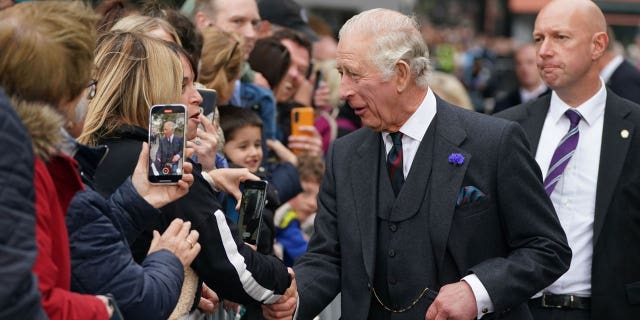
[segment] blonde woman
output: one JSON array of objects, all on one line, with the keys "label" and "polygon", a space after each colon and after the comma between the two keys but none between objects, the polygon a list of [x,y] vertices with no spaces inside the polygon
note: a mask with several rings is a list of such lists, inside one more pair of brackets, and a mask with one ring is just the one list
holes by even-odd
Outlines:
[{"label": "blonde woman", "polygon": [[[38,254],[34,269],[39,281],[38,287],[42,295],[41,304],[50,319],[108,319],[114,312],[113,306],[104,295],[111,292],[121,309],[128,317],[135,318],[175,301],[182,281],[182,267],[189,264],[199,252],[199,246],[189,246],[188,241],[197,241],[198,233],[189,231],[191,224],[175,220],[162,236],[156,233],[156,240],[142,266],[134,263],[126,240],[135,237],[135,230],[142,227],[148,218],[159,214],[157,209],[187,192],[189,180],[193,179],[189,165],[185,167],[185,174],[177,187],[162,188],[151,186],[146,180],[147,147],[143,147],[132,178],[126,180],[107,201],[83,185],[76,160],[62,150],[64,123],[72,117],[74,108],[89,81],[95,43],[94,18],[92,11],[80,2],[31,2],[18,5],[0,13],[0,69],[0,85],[6,87],[23,122],[28,129],[37,159],[34,166],[35,205],[37,222],[36,231]],[[85,161],[81,169],[88,173],[90,163]],[[77,151],[79,146],[75,145],[71,148]]]},{"label": "blonde woman", "polygon": [[[96,172],[96,187],[106,193],[124,181],[126,175],[133,171],[133,159],[138,156],[142,143],[148,139],[148,113],[151,105],[161,103],[176,103],[184,100],[181,96],[191,96],[188,105],[188,118],[185,140],[193,140],[197,134],[197,126],[201,123],[196,92],[194,85],[194,73],[184,52],[175,51],[164,42],[136,34],[137,42],[155,43],[139,51],[131,51],[131,48],[141,48],[140,43],[131,43],[124,41],[115,41],[109,46],[99,41],[96,59],[96,79],[98,83],[95,97],[90,103],[84,132],[80,140],[92,144],[106,144],[110,151]],[[287,270],[277,258],[260,255],[242,242],[236,225],[227,220],[216,199],[215,187],[228,192],[239,198],[238,184],[247,179],[258,179],[245,169],[223,169],[203,171],[198,163],[194,163],[194,183],[185,197],[160,209],[164,214],[156,216],[155,229],[164,230],[172,218],[180,218],[194,222],[194,229],[199,230],[202,247],[199,257],[190,265],[199,277],[216,292],[232,300],[247,304],[264,303],[273,303],[284,293],[290,282]],[[152,237],[148,229],[131,246],[137,260],[144,257]],[[185,157],[185,163],[192,161],[189,157]],[[128,36],[133,33],[121,33]],[[126,51],[127,55],[120,57]]]}]

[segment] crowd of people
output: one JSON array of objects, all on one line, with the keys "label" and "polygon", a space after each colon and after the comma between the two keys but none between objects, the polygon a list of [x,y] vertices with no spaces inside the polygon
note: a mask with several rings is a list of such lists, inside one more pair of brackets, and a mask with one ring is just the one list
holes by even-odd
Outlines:
[{"label": "crowd of people", "polygon": [[[8,151],[0,159],[0,207],[6,212],[0,224],[7,230],[0,238],[0,319],[364,319],[634,319],[640,317],[640,187],[639,179],[640,71],[617,50],[615,36],[599,7],[589,0],[552,0],[537,14],[531,42],[512,47],[515,85],[496,89],[494,55],[482,42],[469,46],[462,55],[435,27],[390,9],[371,9],[350,17],[337,34],[319,17],[308,18],[294,0],[186,0],[180,9],[154,0],[131,3],[121,0],[105,0],[98,4],[79,1],[35,1],[11,3],[0,10],[0,145]],[[268,181],[257,243],[245,243],[236,214],[241,206],[243,182],[254,180]],[[184,105],[186,117],[149,117],[153,105]],[[173,184],[151,183],[149,175],[178,175]],[[300,109],[311,109],[313,123],[297,126]],[[464,43],[465,31],[448,35]]]}]

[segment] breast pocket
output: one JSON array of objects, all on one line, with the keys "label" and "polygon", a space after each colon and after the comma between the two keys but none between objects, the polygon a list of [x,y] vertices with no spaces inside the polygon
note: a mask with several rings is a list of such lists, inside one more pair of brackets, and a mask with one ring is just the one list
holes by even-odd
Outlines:
[{"label": "breast pocket", "polygon": [[481,214],[489,209],[491,203],[489,195],[487,197],[468,203],[463,204],[455,208],[454,217],[456,219],[463,219],[472,217]]}]

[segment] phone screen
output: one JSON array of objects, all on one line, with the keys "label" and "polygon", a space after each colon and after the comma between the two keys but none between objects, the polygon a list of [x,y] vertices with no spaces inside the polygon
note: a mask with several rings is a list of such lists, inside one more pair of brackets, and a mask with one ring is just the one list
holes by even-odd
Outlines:
[{"label": "phone screen", "polygon": [[148,178],[151,183],[164,184],[175,184],[182,178],[184,153],[185,145],[184,136],[186,129],[186,106],[173,104],[171,105],[153,105],[150,112],[149,131],[149,140],[150,156],[149,163]]},{"label": "phone screen", "polygon": [[242,193],[242,198],[241,205],[238,217],[238,223],[243,241],[254,245],[258,243],[260,226],[262,221],[262,213],[266,202],[267,182],[262,180],[258,181],[245,181]]}]

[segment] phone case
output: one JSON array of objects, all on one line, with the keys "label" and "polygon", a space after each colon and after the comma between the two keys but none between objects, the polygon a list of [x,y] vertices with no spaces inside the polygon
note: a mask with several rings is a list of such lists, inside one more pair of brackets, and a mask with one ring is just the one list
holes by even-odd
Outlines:
[{"label": "phone case", "polygon": [[[182,173],[185,151],[185,136],[187,129],[187,115],[186,106],[179,104],[168,104],[164,105],[155,105],[150,109],[149,134],[149,155],[148,180],[153,184],[176,184],[182,177]],[[178,160],[174,160],[177,154]],[[167,124],[171,121],[172,125]]]},{"label": "phone case", "polygon": [[257,181],[245,181],[242,194],[242,201],[238,220],[238,224],[240,228],[241,236],[244,241],[251,244],[258,244],[260,235],[260,227],[262,223],[262,213],[266,204],[266,195],[268,186],[268,182],[263,180]]},{"label": "phone case", "polygon": [[217,94],[216,90],[212,89],[205,88],[197,89],[202,98],[202,102],[200,106],[201,106],[203,113],[206,116],[212,115],[214,111],[217,104]]}]

